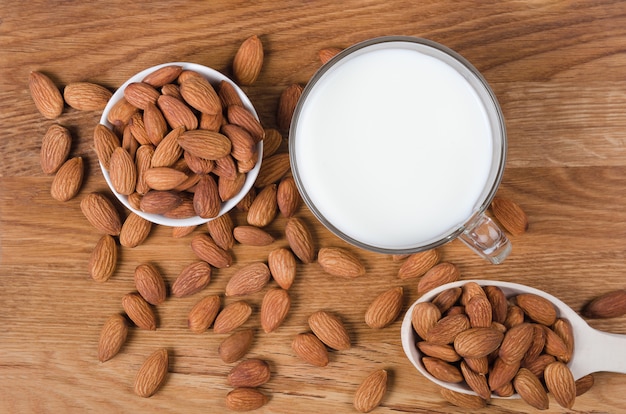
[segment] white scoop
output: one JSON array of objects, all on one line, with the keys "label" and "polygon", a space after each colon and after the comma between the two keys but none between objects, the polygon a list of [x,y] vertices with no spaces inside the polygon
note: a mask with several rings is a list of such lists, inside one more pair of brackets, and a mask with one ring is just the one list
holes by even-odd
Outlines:
[{"label": "white scoop", "polygon": [[[530,293],[538,295],[547,299],[556,307],[558,317],[568,320],[572,326],[574,337],[574,350],[568,366],[573,374],[575,380],[594,372],[604,371],[622,373],[626,373],[626,335],[613,334],[599,331],[591,327],[572,309],[559,299],[543,291],[520,284],[488,280],[464,280],[443,285],[426,293],[415,302],[406,313],[401,329],[402,341],[403,348],[407,356],[414,366],[427,378],[441,386],[457,392],[469,394],[475,394],[465,383],[452,383],[441,381],[428,373],[421,361],[423,355],[416,346],[418,338],[412,327],[411,316],[414,308],[417,303],[430,301],[443,291],[450,288],[459,287],[469,282],[475,282],[482,286],[492,285],[501,288],[504,294],[508,297],[523,293]],[[502,398],[493,393],[492,398]],[[513,397],[518,397],[516,393]]]}]

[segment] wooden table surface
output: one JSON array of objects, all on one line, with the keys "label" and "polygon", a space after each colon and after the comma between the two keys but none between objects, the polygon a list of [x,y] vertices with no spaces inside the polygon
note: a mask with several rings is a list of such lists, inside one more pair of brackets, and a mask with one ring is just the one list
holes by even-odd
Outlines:
[{"label": "wooden table surface", "polygon": [[[155,262],[170,285],[182,268],[196,258],[190,248],[190,237],[174,239],[169,228],[155,225],[148,239],[139,248],[121,248],[117,271],[107,283],[93,282],[87,272],[88,257],[100,236],[82,215],[78,202],[91,191],[108,191],[92,147],[92,134],[101,114],[67,109],[57,121],[46,120],[37,112],[28,90],[29,71],[38,70],[50,75],[59,87],[75,81],[93,81],[114,90],[137,71],[163,62],[186,61],[208,65],[230,76],[232,59],[240,43],[251,34],[259,35],[265,48],[265,64],[257,83],[245,88],[266,127],[275,127],[279,94],[291,83],[305,84],[319,66],[317,52],[325,47],[345,47],[368,38],[394,34],[424,37],[445,44],[465,56],[483,73],[499,98],[506,120],[509,141],[508,162],[499,194],[517,201],[529,215],[529,232],[512,238],[513,254],[502,265],[489,265],[456,240],[442,248],[443,260],[458,264],[463,279],[482,278],[523,283],[547,291],[579,311],[587,301],[607,291],[626,287],[626,3],[616,0],[562,1],[279,1],[143,2],[112,1],[6,1],[0,6],[0,413],[164,412],[225,412],[226,376],[233,365],[221,362],[216,349],[225,335],[191,333],[186,326],[187,310],[205,294],[221,294],[232,272],[247,263],[266,260],[269,250],[287,245],[284,235],[285,218],[279,216],[268,229],[277,239],[271,247],[234,246],[234,267],[215,271],[211,283],[203,292],[184,299],[170,298],[157,308],[159,323],[157,331],[132,330],[120,354],[104,364],[97,361],[97,346],[100,329],[107,316],[121,311],[121,296],[134,290],[133,271],[140,262]],[[290,292],[294,304],[284,325],[269,335],[258,329],[261,293],[247,297],[255,312],[245,326],[258,327],[255,341],[248,356],[269,360],[273,378],[261,388],[271,399],[260,413],[352,412],[353,392],[369,372],[382,367],[390,372],[389,390],[377,412],[465,412],[444,402],[436,386],[420,375],[405,358],[400,343],[401,318],[388,328],[376,331],[365,326],[363,315],[374,296],[393,285],[405,287],[405,311],[417,297],[417,280],[399,280],[397,273],[400,263],[387,256],[357,250],[331,235],[304,206],[296,213],[311,227],[317,246],[343,246],[355,252],[367,266],[367,275],[350,281],[325,275],[317,264],[299,265],[296,281]],[[86,159],[86,178],[77,198],[61,204],[48,194],[53,177],[42,173],[39,162],[40,142],[47,128],[55,121],[70,128],[73,138],[71,154]],[[349,351],[332,351],[326,368],[310,367],[296,357],[289,346],[295,334],[307,330],[307,316],[321,308],[336,313],[346,322],[354,345]],[[576,412],[626,412],[626,375],[597,372],[593,389],[576,400]],[[132,392],[133,377],[146,356],[159,347],[167,347],[171,356],[168,379],[159,392],[147,400]],[[486,412],[528,412],[530,407],[520,400],[492,400]],[[589,322],[598,329],[626,335],[626,317]],[[566,412],[552,398],[550,412]],[[235,223],[245,223],[245,215],[234,213]],[[193,233],[207,232],[203,225]]]}]

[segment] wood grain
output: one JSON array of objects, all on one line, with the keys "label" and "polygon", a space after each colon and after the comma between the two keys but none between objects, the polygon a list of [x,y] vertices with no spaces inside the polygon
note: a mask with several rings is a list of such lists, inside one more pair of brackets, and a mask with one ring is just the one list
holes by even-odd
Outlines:
[{"label": "wood grain", "polygon": [[[274,127],[279,94],[291,83],[305,84],[319,66],[317,51],[325,47],[345,47],[368,38],[392,34],[422,36],[445,44],[468,58],[487,78],[499,99],[505,116],[509,143],[507,167],[500,193],[517,201],[529,215],[530,227],[526,234],[511,238],[515,250],[503,265],[491,266],[455,241],[443,247],[443,259],[459,265],[463,279],[482,278],[519,282],[548,291],[578,310],[590,299],[609,290],[626,287],[626,53],[626,2],[609,0],[489,1],[398,1],[350,0],[342,2],[281,0],[270,2],[225,1],[85,2],[44,1],[6,1],[0,8],[0,305],[0,411],[9,413],[106,412],[225,412],[226,377],[233,364],[223,364],[216,351],[224,335],[191,333],[186,327],[187,311],[204,295],[221,294],[232,273],[247,263],[266,260],[270,249],[286,246],[283,216],[267,227],[277,241],[265,248],[236,245],[233,268],[216,270],[207,289],[189,298],[171,298],[157,308],[159,327],[154,333],[133,329],[120,354],[106,363],[97,362],[97,344],[100,328],[108,316],[121,311],[121,296],[133,290],[133,270],[142,261],[156,264],[170,286],[182,268],[195,259],[189,238],[173,239],[169,228],[155,226],[145,243],[133,249],[121,248],[118,270],[107,283],[96,283],[87,276],[88,257],[99,237],[80,212],[79,199],[91,191],[108,191],[92,149],[91,136],[101,114],[68,109],[55,121],[45,120],[36,110],[28,91],[28,72],[40,69],[61,86],[74,81],[93,81],[114,90],[130,76],[149,66],[172,61],[189,61],[207,65],[231,75],[231,61],[241,41],[254,33],[261,37],[267,58],[257,83],[245,88],[266,127]],[[418,374],[405,357],[400,344],[400,320],[380,331],[367,328],[362,317],[375,296],[394,285],[405,287],[405,311],[417,297],[416,280],[401,281],[396,275],[400,264],[385,256],[359,250],[332,236],[304,206],[296,213],[311,227],[317,246],[344,246],[362,258],[368,274],[350,281],[327,276],[316,264],[300,265],[291,293],[293,306],[284,325],[269,335],[260,330],[259,310],[263,292],[247,297],[255,311],[245,326],[257,328],[250,356],[269,360],[273,378],[261,388],[271,399],[258,413],[352,412],[353,393],[369,372],[383,367],[389,371],[389,391],[375,412],[465,412],[443,401],[436,386]],[[86,180],[78,197],[66,203],[57,202],[48,195],[52,178],[40,172],[39,151],[42,136],[53,121],[69,127],[73,137],[71,156],[82,155],[87,163]],[[330,310],[345,320],[354,345],[349,351],[330,352],[330,364],[324,368],[308,367],[291,352],[290,343],[296,334],[307,330],[307,316],[320,309]],[[594,388],[575,402],[578,412],[621,412],[626,410],[623,395],[626,375],[597,372]],[[147,400],[132,393],[134,373],[154,348],[165,346],[171,354],[170,374],[161,391]],[[520,400],[492,400],[486,412],[528,412],[528,406]],[[626,335],[626,317],[589,322],[598,329]],[[245,214],[235,213],[235,223],[245,223]],[[550,412],[563,412],[552,398]]]}]

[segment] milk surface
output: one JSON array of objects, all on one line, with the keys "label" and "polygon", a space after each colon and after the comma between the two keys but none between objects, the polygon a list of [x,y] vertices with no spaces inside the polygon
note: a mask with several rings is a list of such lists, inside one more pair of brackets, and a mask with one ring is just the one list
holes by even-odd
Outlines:
[{"label": "milk surface", "polygon": [[457,228],[471,216],[487,183],[492,161],[492,134],[486,109],[472,86],[455,70],[437,58],[416,51],[398,47],[357,53],[336,65],[321,78],[304,103],[297,123],[294,153],[299,177],[309,199],[330,224],[353,239],[372,246],[387,249],[408,249],[433,242]]}]

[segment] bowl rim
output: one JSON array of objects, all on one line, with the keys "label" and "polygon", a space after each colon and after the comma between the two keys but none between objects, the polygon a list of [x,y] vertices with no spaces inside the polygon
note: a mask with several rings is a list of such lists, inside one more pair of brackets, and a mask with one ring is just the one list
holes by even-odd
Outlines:
[{"label": "bowl rim", "polygon": [[[162,215],[147,213],[132,207],[128,200],[128,196],[118,193],[113,187],[109,173],[99,160],[100,168],[110,190],[121,203],[132,212],[153,223],[173,227],[195,226],[206,223],[217,218],[233,209],[253,187],[261,166],[263,154],[263,140],[257,144],[258,159],[253,169],[246,173],[246,179],[242,188],[237,195],[223,203],[217,217],[205,218],[198,216],[180,219],[166,217]],[[149,74],[160,68],[168,66],[180,66],[185,70],[192,70],[200,73],[214,86],[223,80],[229,82],[237,92],[246,109],[250,111],[258,121],[259,117],[252,103],[246,93],[231,79],[217,70],[197,63],[179,61],[160,64],[147,68],[135,74],[125,81],[112,95],[102,113],[99,123],[111,129],[112,125],[107,118],[112,107],[123,98],[125,88],[131,83],[141,81]]]}]

